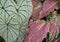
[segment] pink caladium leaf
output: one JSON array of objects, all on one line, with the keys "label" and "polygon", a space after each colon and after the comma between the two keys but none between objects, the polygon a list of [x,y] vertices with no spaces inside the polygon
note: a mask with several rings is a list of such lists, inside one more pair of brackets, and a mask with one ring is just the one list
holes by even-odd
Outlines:
[{"label": "pink caladium leaf", "polygon": [[50,32],[49,30],[50,34],[50,39],[53,40],[55,36],[56,37],[57,36],[59,32],[59,28],[55,23],[51,23],[50,26]]},{"label": "pink caladium leaf", "polygon": [[36,8],[33,10],[32,17],[34,19],[39,19],[39,12],[41,11],[41,7],[37,6],[40,8]]},{"label": "pink caladium leaf", "polygon": [[49,23],[41,22],[40,20],[36,20],[38,21],[32,22],[34,23],[30,25],[28,36],[25,40],[25,42],[42,42],[42,40],[46,37],[47,33],[48,31],[49,33],[49,25],[50,27]]},{"label": "pink caladium leaf", "polygon": [[50,0],[46,0],[43,4],[43,6],[41,12],[39,14],[40,18],[42,18],[48,15],[49,15],[50,12],[54,11],[54,9],[59,9],[57,0],[52,0],[54,1]]},{"label": "pink caladium leaf", "polygon": [[49,22],[50,24],[49,33],[50,31],[50,38],[51,40],[55,39],[55,36],[56,38],[59,33],[59,28],[60,28],[58,23],[60,19],[59,20],[60,15],[56,13],[56,12],[55,10],[52,14],[52,16]]},{"label": "pink caladium leaf", "polygon": [[40,0],[32,0],[32,3],[34,7],[38,6],[40,2]]},{"label": "pink caladium leaf", "polygon": [[34,8],[33,9],[32,16],[30,16],[34,19],[38,19],[39,17],[39,13],[41,10],[42,5],[40,1],[38,0],[33,0],[32,3]]},{"label": "pink caladium leaf", "polygon": [[[28,34],[29,35],[25,38],[24,42],[42,42],[44,38],[46,38],[48,32],[50,32],[50,35],[49,35],[52,41],[57,34],[58,36],[59,30],[58,23],[60,26],[60,22],[58,22],[59,20],[60,19],[54,18],[54,15],[52,18],[49,22],[45,21],[44,23],[41,19],[42,18],[49,15],[50,13],[50,12],[54,11],[54,9],[58,10],[59,9],[58,2],[57,0],[52,0],[54,1],[50,0],[45,0],[45,2],[44,2],[42,7],[39,0],[33,0],[32,2],[34,9],[33,7],[33,12],[30,20],[29,21],[29,25],[27,30]],[[34,22],[34,20],[35,20],[35,21]],[[57,21],[56,22],[56,20],[57,20]],[[48,40],[48,42],[49,42],[49,41]]]}]

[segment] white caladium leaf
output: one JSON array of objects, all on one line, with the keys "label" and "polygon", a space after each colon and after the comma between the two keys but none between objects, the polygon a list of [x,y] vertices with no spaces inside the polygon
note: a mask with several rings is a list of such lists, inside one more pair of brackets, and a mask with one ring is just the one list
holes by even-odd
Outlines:
[{"label": "white caladium leaf", "polygon": [[31,17],[32,11],[32,6],[33,8],[31,0],[0,0],[0,36],[2,36],[5,40],[7,42],[14,42],[18,36],[18,34],[20,38],[20,42],[24,42],[23,41],[22,37],[23,39],[26,32],[26,29],[28,25],[27,26],[30,15]]}]

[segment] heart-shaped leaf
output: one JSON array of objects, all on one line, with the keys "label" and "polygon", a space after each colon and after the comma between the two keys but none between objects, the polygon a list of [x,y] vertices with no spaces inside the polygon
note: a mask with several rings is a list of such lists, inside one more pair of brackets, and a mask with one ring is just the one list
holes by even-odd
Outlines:
[{"label": "heart-shaped leaf", "polygon": [[[42,42],[42,40],[46,37],[47,33],[49,30],[49,23],[44,22],[46,21],[36,20],[38,21],[34,21],[33,23],[30,23],[29,31],[28,32],[28,36],[25,40],[24,42]],[[30,20],[30,22],[31,22],[31,21]]]},{"label": "heart-shaped leaf", "polygon": [[[20,42],[22,42],[23,39],[22,38],[24,38],[24,36],[23,36],[26,33],[26,29],[28,25],[27,25],[28,24],[28,19],[29,19],[29,17],[31,16],[31,13],[32,13],[32,3],[31,3],[31,0],[19,0],[19,1],[17,1],[17,5],[16,2],[15,2],[16,0],[14,1],[14,0],[0,0],[0,36],[2,36],[5,39],[6,42],[14,42],[14,40],[16,40],[17,37],[18,37],[18,35],[20,36]],[[24,34],[22,35],[22,34]],[[21,37],[23,37],[21,38]]]}]

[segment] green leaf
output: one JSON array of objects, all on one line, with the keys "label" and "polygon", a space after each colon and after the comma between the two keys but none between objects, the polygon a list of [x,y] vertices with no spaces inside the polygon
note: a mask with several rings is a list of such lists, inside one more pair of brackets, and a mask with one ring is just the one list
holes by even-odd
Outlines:
[{"label": "green leaf", "polygon": [[33,8],[31,0],[21,0],[17,1],[17,3],[13,0],[0,0],[0,36],[2,36],[5,40],[7,42],[15,42],[15,41],[18,37],[19,35],[20,39],[19,37],[20,41],[21,42],[23,42],[23,40],[27,32],[26,33],[26,29],[28,25],[27,26],[28,22],[28,21],[32,13],[32,8]]}]

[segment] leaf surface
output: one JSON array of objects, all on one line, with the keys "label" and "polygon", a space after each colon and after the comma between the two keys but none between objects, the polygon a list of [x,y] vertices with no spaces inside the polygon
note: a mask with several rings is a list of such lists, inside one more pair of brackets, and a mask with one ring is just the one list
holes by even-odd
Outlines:
[{"label": "leaf surface", "polygon": [[41,12],[39,13],[39,17],[42,18],[49,15],[50,13],[51,12],[55,10],[53,9],[59,9],[57,0],[52,0],[54,1],[50,0],[45,0],[45,3],[44,1],[43,6]]},{"label": "leaf surface", "polygon": [[[28,33],[26,31],[26,29],[28,25],[27,26],[28,22],[28,21],[32,13],[32,5],[31,0],[21,0],[15,1],[17,0],[13,1],[15,0],[0,0],[0,36],[2,36],[5,40],[7,42],[14,42],[18,36],[19,34],[20,36],[20,42],[23,42],[23,39],[21,39],[25,37],[24,36],[23,37],[24,33]],[[21,33],[20,34],[20,32],[21,32]]]}]

